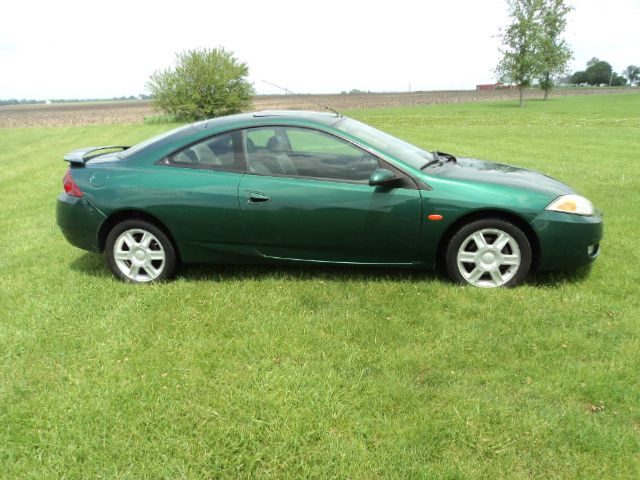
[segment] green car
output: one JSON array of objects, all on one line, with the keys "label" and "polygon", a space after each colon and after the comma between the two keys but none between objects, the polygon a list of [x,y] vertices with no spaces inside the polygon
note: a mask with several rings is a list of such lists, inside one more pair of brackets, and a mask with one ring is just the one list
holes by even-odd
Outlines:
[{"label": "green car", "polygon": [[511,166],[424,150],[357,121],[338,114],[290,111],[269,111],[216,118],[173,130],[132,147],[118,146],[81,148],[64,156],[70,164],[63,181],[64,191],[57,200],[57,222],[66,238],[74,246],[93,252],[106,252],[108,264],[118,278],[136,283],[173,278],[180,263],[204,262],[225,263],[281,262],[315,264],[322,263],[427,268],[442,265],[454,281],[481,287],[515,286],[524,280],[530,270],[567,270],[591,263],[598,255],[603,230],[602,216],[589,201],[564,184],[543,174]]}]

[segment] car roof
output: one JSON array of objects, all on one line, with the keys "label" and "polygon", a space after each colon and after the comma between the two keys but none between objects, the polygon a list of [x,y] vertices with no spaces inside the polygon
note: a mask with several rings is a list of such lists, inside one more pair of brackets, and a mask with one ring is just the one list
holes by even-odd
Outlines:
[{"label": "car roof", "polygon": [[330,126],[340,120],[342,116],[334,112],[325,112],[294,110],[266,110],[262,111],[252,112],[214,118],[202,121],[192,124],[193,127],[200,130],[207,129],[220,129],[229,124],[234,124],[241,123],[251,125],[261,125],[267,123],[271,119],[276,119],[280,122],[304,120],[319,123]]},{"label": "car roof", "polygon": [[329,126],[333,125],[345,117],[336,113],[295,110],[264,110],[266,111],[251,112],[225,116],[201,121],[183,126],[152,138],[118,154],[118,158],[125,159],[172,144],[188,137],[192,140],[229,129],[233,129],[267,125],[271,123],[281,124],[306,122]]}]

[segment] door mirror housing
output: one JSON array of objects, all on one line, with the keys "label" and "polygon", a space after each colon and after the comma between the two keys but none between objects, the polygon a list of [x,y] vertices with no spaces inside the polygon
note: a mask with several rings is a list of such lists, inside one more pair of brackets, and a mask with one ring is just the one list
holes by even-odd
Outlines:
[{"label": "door mirror housing", "polygon": [[369,179],[369,186],[391,186],[399,180],[392,171],[386,169],[382,169],[380,168],[373,171]]}]

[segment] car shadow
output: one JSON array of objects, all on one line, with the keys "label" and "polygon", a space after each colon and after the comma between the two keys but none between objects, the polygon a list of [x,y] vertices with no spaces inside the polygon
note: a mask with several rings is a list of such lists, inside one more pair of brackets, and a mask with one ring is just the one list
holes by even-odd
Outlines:
[{"label": "car shadow", "polygon": [[[430,270],[402,268],[343,265],[303,265],[269,264],[234,265],[202,264],[186,264],[181,266],[176,278],[193,281],[212,281],[217,282],[267,278],[284,278],[298,280],[312,280],[343,281],[347,280],[420,282],[427,280],[437,280],[450,283],[442,269]],[[587,279],[591,270],[591,265],[573,271],[563,272],[533,272],[524,284],[539,287],[554,287],[566,283],[581,283]],[[99,278],[111,278],[112,274],[103,255],[88,253],[84,253],[71,262],[70,267],[73,271]]]},{"label": "car shadow", "polygon": [[418,282],[438,278],[438,274],[434,271],[402,268],[341,265],[298,265],[276,264],[238,265],[222,265],[199,264],[195,265],[183,265],[177,277],[196,281],[207,280],[220,281],[269,278],[283,278],[296,280],[355,281],[389,281]]},{"label": "car shadow", "polygon": [[80,256],[74,259],[70,264],[70,269],[76,272],[96,277],[105,278],[112,276],[112,273],[109,269],[106,263],[105,258],[103,255],[85,252]]},{"label": "car shadow", "polygon": [[574,270],[562,271],[538,272],[533,272],[527,279],[526,284],[533,285],[539,287],[555,287],[561,284],[568,283],[581,283],[587,280],[591,272],[593,265],[587,265]]},{"label": "car shadow", "polygon": [[[428,270],[406,268],[341,265],[296,265],[263,263],[265,264],[187,264],[181,265],[177,277],[179,279],[198,281],[226,281],[267,278],[286,278],[298,280],[318,279],[323,280],[353,280],[380,281],[391,280],[415,282],[422,281],[429,279],[444,278],[440,272]],[[111,273],[103,255],[88,253],[84,253],[71,262],[70,267],[73,271],[100,278],[111,277]]]}]

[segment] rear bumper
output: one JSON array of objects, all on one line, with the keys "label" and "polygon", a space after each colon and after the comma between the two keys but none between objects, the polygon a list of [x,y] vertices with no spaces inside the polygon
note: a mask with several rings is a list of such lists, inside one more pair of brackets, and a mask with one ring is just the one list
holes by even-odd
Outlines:
[{"label": "rear bumper", "polygon": [[73,197],[63,193],[58,196],[57,202],[56,213],[57,223],[68,242],[81,249],[96,253],[100,253],[100,249],[98,243],[98,233],[101,225],[106,217],[96,209],[84,198]]},{"label": "rear bumper", "polygon": [[590,216],[584,216],[548,211],[544,211],[530,223],[538,235],[540,246],[540,261],[539,266],[540,270],[571,270],[589,264],[595,260],[600,252],[600,243],[603,237],[603,219],[600,213]]}]

